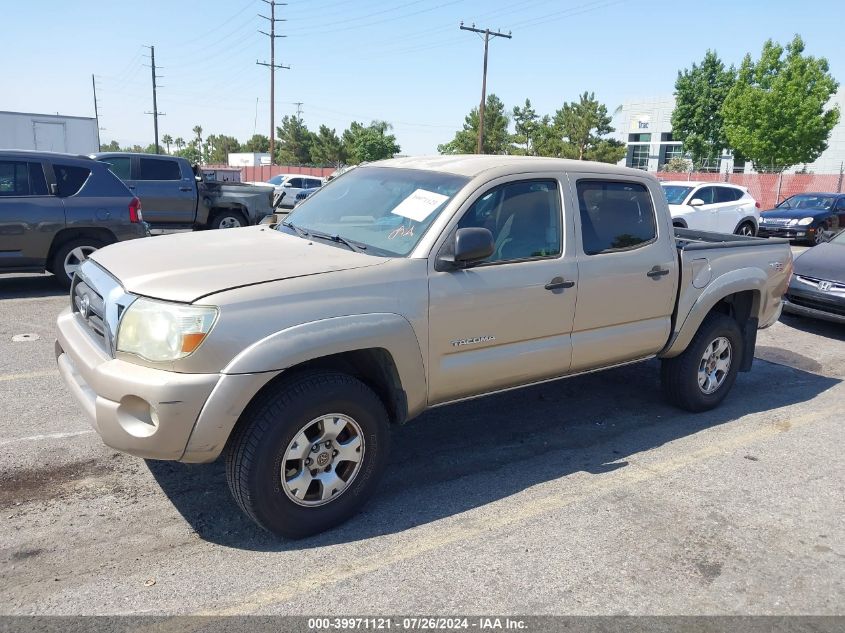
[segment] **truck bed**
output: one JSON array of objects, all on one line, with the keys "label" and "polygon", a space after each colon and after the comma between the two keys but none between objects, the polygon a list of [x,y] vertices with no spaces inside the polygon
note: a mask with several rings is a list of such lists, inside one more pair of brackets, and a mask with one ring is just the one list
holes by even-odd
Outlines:
[{"label": "truck bed", "polygon": [[761,246],[767,244],[779,244],[788,243],[788,239],[773,238],[760,238],[687,229],[674,227],[676,246],[681,251],[690,251],[717,248],[731,248]]}]

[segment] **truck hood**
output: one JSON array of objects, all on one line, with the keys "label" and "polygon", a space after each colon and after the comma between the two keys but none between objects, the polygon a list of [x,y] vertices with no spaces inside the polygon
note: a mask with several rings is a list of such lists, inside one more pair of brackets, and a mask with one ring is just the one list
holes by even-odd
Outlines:
[{"label": "truck hood", "polygon": [[202,231],[144,238],[118,243],[96,251],[91,258],[119,281],[128,292],[153,298],[183,302],[193,302],[205,296],[233,288],[304,276],[314,275],[381,264],[389,260],[347,250],[343,247],[304,239],[265,227],[254,226],[245,228]]}]

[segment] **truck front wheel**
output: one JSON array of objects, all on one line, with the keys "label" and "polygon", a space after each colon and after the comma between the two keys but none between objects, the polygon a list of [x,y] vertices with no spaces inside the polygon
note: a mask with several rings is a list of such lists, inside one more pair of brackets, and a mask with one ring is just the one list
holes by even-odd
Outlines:
[{"label": "truck front wheel", "polygon": [[742,361],[742,335],[736,320],[720,313],[711,313],[705,319],[685,351],[677,357],[662,360],[661,377],[662,386],[667,399],[678,407],[694,412],[709,410],[721,403],[731,389]]},{"label": "truck front wheel", "polygon": [[382,401],[367,385],[352,376],[333,372],[319,372],[296,377],[265,397],[241,420],[229,447],[226,467],[228,483],[236,502],[247,515],[266,530],[285,537],[300,538],[315,534],[340,524],[358,512],[375,490],[386,465],[389,439],[388,417]]}]

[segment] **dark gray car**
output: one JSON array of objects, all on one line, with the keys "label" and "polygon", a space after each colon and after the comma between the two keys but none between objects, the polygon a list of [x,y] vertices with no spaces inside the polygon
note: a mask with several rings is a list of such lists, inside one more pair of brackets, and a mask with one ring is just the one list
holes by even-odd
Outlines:
[{"label": "dark gray car", "polygon": [[149,234],[141,214],[140,202],[105,165],[89,158],[58,153],[16,150],[0,150],[0,273],[51,271],[61,283],[68,286],[78,266],[95,250],[114,242],[143,237]]}]

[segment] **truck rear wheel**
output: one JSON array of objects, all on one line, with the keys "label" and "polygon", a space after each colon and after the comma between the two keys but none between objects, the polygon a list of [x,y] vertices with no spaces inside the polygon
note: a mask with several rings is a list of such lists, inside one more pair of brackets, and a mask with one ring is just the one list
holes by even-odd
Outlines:
[{"label": "truck rear wheel", "polygon": [[210,228],[214,229],[229,228],[237,228],[249,225],[246,219],[239,211],[222,210],[215,212],[210,223]]},{"label": "truck rear wheel", "polygon": [[677,357],[662,360],[661,377],[662,387],[668,400],[678,407],[694,412],[709,410],[719,405],[731,389],[742,361],[742,334],[735,320],[723,314],[711,313],[705,319],[685,351]]},{"label": "truck rear wheel", "polygon": [[350,375],[333,372],[319,372],[294,378],[263,399],[241,420],[229,447],[226,466],[228,483],[236,502],[247,515],[266,530],[285,537],[300,538],[315,534],[340,524],[358,512],[375,490],[386,465],[389,439],[388,417],[381,399],[366,385]]}]

